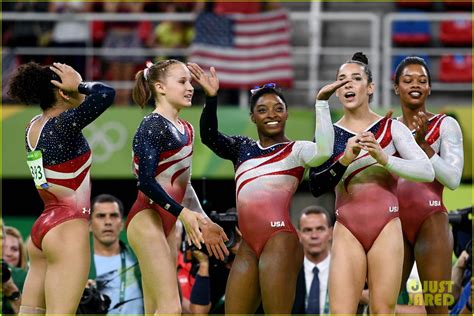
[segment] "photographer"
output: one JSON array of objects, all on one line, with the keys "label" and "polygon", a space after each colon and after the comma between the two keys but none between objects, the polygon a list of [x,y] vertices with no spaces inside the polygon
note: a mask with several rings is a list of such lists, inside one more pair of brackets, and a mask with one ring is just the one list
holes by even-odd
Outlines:
[{"label": "photographer", "polygon": [[451,310],[451,315],[464,314],[472,314],[472,241],[467,245],[465,250],[460,254],[452,269],[453,295],[456,303]]},{"label": "photographer", "polygon": [[[239,249],[241,242],[241,234],[239,230],[235,225],[236,221],[236,216],[235,221],[232,227],[232,220],[228,221],[229,226],[233,228],[232,232],[225,228],[226,224],[214,219],[212,214],[209,216],[223,227],[228,237],[230,243],[225,243],[228,245],[230,254],[224,262],[218,261],[213,257],[209,257],[205,252],[195,249],[191,251],[194,263],[199,265],[195,278],[195,282],[192,288],[190,300],[191,300],[190,310],[194,314],[224,314],[225,294],[226,284],[233,261]],[[232,212],[229,217],[229,213],[221,214],[220,215],[229,219],[234,216]]]},{"label": "photographer", "polygon": [[6,263],[2,261],[2,314],[18,314],[21,303],[21,295],[20,290],[14,281],[11,273],[10,269]]},{"label": "photographer", "polygon": [[[91,212],[90,227],[93,237],[93,242],[91,262],[91,270],[89,275],[89,279],[95,279],[97,289],[100,294],[104,294],[110,298],[110,306],[107,312],[109,314],[143,314],[144,310],[140,271],[135,255],[132,252],[124,243],[119,240],[119,236],[124,227],[123,216],[123,204],[119,199],[111,195],[103,194],[94,198],[91,204]],[[93,297],[94,295],[94,288],[90,289]],[[103,306],[103,301],[98,300]]]},{"label": "photographer", "polygon": [[[2,259],[2,303],[1,312],[3,315],[8,314],[18,314],[21,303],[21,291],[23,287],[26,276],[26,271],[20,268],[11,267]],[[3,221],[0,217],[2,249],[5,249],[6,244],[5,240],[7,235]]]}]

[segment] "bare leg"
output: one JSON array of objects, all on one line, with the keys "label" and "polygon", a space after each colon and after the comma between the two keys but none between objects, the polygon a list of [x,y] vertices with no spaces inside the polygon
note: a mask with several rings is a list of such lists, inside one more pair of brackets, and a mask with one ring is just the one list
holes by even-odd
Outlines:
[{"label": "bare leg", "polygon": [[405,287],[414,263],[414,252],[413,247],[408,241],[405,237],[404,240],[404,250],[402,276],[400,287],[400,292]]},{"label": "bare leg", "polygon": [[403,255],[403,238],[400,221],[397,217],[388,223],[382,230],[372,246],[367,255],[368,265],[369,301],[369,305],[371,314],[394,314],[398,295],[400,288],[400,281],[402,277]]},{"label": "bare leg", "polygon": [[[425,295],[425,300],[426,310],[428,314],[448,314],[448,307],[450,295],[452,289],[451,280],[451,259],[453,248],[453,239],[448,223],[448,217],[446,213],[435,213],[427,218],[421,227],[416,240],[414,252],[421,281],[425,289],[429,289],[429,295]],[[440,303],[434,299],[437,294],[443,297]],[[426,286],[429,281],[432,286]]]},{"label": "bare leg", "polygon": [[27,245],[30,260],[30,264],[22,295],[22,300],[19,315],[28,314],[39,314],[38,309],[42,309],[43,313],[39,313],[44,315],[46,306],[45,299],[44,286],[47,266],[46,262],[46,258],[42,251],[36,247],[30,239]]},{"label": "bare leg", "polygon": [[46,310],[47,314],[75,314],[85,287],[90,267],[90,251],[89,230],[88,221],[84,219],[74,219],[60,224],[49,231],[43,239],[42,245],[43,251],[47,259],[47,267],[44,288],[45,286],[45,294]]},{"label": "bare leg", "polygon": [[232,266],[227,283],[225,297],[225,314],[254,314],[261,300],[260,291],[258,269],[258,261],[255,254],[245,241],[242,242]]},{"label": "bare leg", "polygon": [[181,314],[181,307],[180,303],[177,279],[176,262],[164,233],[160,216],[154,210],[146,209],[135,215],[128,226],[127,235],[130,245],[137,256],[142,274],[142,279],[144,295],[145,314]]},{"label": "bare leg", "polygon": [[329,296],[330,310],[331,314],[356,314],[358,305],[365,282],[367,271],[367,260],[365,252],[361,244],[347,228],[340,223],[336,222],[334,229],[329,276]]},{"label": "bare leg", "polygon": [[265,313],[270,314],[290,314],[294,300],[296,288],[297,275],[303,264],[303,250],[299,241],[296,235],[291,233],[283,232],[275,235],[267,242],[261,255],[259,261],[259,268],[260,284],[263,306]]}]

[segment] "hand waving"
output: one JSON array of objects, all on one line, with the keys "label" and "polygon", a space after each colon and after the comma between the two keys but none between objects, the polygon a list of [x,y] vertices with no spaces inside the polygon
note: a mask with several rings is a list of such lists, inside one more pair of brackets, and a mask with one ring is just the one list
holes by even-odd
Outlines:
[{"label": "hand waving", "polygon": [[188,63],[187,66],[191,73],[193,80],[200,84],[207,96],[215,96],[219,88],[219,80],[215,68],[213,67],[210,68],[210,75],[206,74],[198,64],[194,63]]}]

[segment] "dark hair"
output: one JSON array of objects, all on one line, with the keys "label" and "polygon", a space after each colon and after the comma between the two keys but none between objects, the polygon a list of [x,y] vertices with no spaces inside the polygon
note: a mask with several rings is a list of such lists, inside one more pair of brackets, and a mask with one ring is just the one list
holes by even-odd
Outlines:
[{"label": "dark hair", "polygon": [[108,194],[100,194],[93,199],[91,203],[91,214],[93,214],[94,210],[94,205],[97,203],[117,203],[119,208],[119,211],[122,218],[124,215],[124,207],[122,201],[120,200],[116,197],[112,195]]},{"label": "dark hair", "polygon": [[[368,59],[366,55],[364,53],[360,52],[356,52],[352,57],[352,58],[344,63],[342,64],[357,64],[361,66],[362,66],[364,71],[367,76],[369,85],[373,80],[372,72],[368,64]],[[371,102],[373,98],[373,95],[369,95],[369,102]],[[337,72],[336,77],[338,76],[340,67]]]},{"label": "dark hair", "polygon": [[256,104],[256,103],[260,97],[266,94],[272,94],[276,95],[281,98],[285,106],[286,109],[287,107],[287,103],[281,91],[277,86],[269,87],[263,85],[263,88],[257,89],[256,88],[256,92],[251,95],[250,102],[250,112],[252,113]]},{"label": "dark hair", "polygon": [[332,217],[329,213],[324,207],[317,205],[310,205],[303,209],[301,213],[300,218],[298,222],[298,229],[300,229],[300,225],[301,217],[304,215],[316,214],[320,214],[325,215],[328,226],[328,227],[332,227],[333,226],[333,222]]},{"label": "dark hair", "polygon": [[8,95],[13,99],[25,104],[39,104],[42,109],[45,110],[53,106],[57,101],[55,92],[58,89],[49,81],[54,80],[61,82],[61,78],[48,67],[50,66],[42,66],[34,62],[30,62],[20,66],[17,71],[11,79],[9,83],[9,88]]},{"label": "dark hair", "polygon": [[402,72],[408,65],[417,64],[415,65],[420,65],[425,68],[426,72],[428,76],[428,82],[430,87],[431,85],[431,75],[428,67],[426,62],[423,58],[416,56],[408,56],[403,59],[397,66],[395,72],[394,83],[398,85],[399,84],[399,80]]},{"label": "dark hair", "polygon": [[157,81],[163,81],[166,77],[168,70],[171,65],[177,64],[183,62],[173,59],[169,59],[167,60],[162,60],[155,63],[148,66],[143,70],[138,71],[135,77],[135,84],[132,91],[132,97],[135,103],[136,103],[143,108],[151,97],[156,98],[156,93],[154,85]]}]

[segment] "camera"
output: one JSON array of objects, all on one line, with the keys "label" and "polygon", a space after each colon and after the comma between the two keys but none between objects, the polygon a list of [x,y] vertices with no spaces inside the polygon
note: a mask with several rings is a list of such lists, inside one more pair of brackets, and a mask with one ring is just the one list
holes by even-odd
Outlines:
[{"label": "camera", "polygon": [[224,213],[220,213],[213,211],[209,214],[209,218],[214,222],[222,227],[227,236],[229,240],[225,244],[228,249],[233,248],[238,241],[238,235],[237,237],[235,229],[238,223],[237,212],[235,208],[231,208]]},{"label": "camera", "polygon": [[[236,228],[238,221],[237,213],[235,208],[232,208],[223,213],[219,213],[215,211],[210,211],[209,217],[212,221],[222,227],[229,240],[225,244],[228,249],[234,247],[239,240],[239,237],[236,232]],[[183,241],[183,251],[185,254],[184,258],[185,262],[191,262],[193,259],[192,252],[199,249],[193,244],[189,245]],[[206,247],[203,247],[199,250],[209,255]]]},{"label": "camera", "polygon": [[11,272],[7,264],[2,260],[2,283],[4,283],[8,281],[11,277]]},{"label": "camera", "polygon": [[93,287],[87,287],[84,291],[79,304],[76,314],[107,314],[111,301],[109,296],[100,293],[96,287],[92,286]]},{"label": "camera", "polygon": [[449,223],[451,224],[453,233],[454,241],[454,254],[458,257],[472,239],[472,206],[461,209],[458,209],[448,212]]}]

